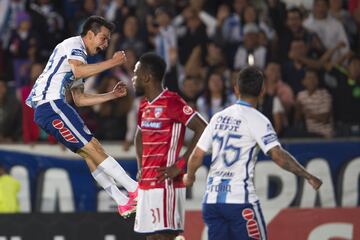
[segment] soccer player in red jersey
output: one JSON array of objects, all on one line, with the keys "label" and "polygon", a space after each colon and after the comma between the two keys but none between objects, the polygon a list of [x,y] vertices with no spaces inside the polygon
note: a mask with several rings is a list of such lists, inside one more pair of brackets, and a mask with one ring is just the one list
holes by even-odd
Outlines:
[{"label": "soccer player in red jersey", "polygon": [[[137,211],[134,230],[141,233],[147,233],[147,240],[160,239],[169,240],[174,238],[184,229],[185,197],[185,187],[182,178],[188,157],[193,149],[206,126],[205,120],[196,112],[179,96],[175,93],[163,88],[162,83],[166,67],[164,60],[159,56],[153,53],[148,53],[141,56],[135,67],[133,81],[136,92],[146,97],[141,101],[138,113],[138,129],[135,138],[135,142],[139,173],[139,187]],[[186,152],[180,158],[179,155],[183,142],[186,127],[192,129],[195,134]]]}]

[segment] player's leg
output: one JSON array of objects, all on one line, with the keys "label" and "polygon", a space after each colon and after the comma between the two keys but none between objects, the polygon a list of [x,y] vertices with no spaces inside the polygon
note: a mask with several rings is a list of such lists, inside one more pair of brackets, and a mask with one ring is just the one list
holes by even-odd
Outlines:
[{"label": "player's leg", "polygon": [[[74,152],[80,153],[81,156],[86,160],[91,172],[96,171],[97,165],[96,163],[89,153],[93,154],[98,158],[102,158],[104,159],[108,157],[104,152],[102,148],[99,144],[96,145],[97,151],[87,152],[80,150],[88,145],[93,149],[95,144],[91,143],[93,138],[91,133],[84,124],[84,123],[74,109],[69,105],[60,100],[55,100],[41,105],[36,108],[35,115],[35,120],[37,124],[47,132],[55,137],[60,142],[69,149]],[[100,175],[96,179],[102,187],[112,185],[112,187],[116,187],[111,179],[103,177],[105,175]],[[114,191],[113,194],[116,199],[121,202],[123,201],[119,191]]]},{"label": "player's leg", "polygon": [[[228,223],[221,213],[221,207],[217,206],[220,204],[203,204],[202,214],[203,216],[204,221],[206,224],[208,228],[208,239],[210,240],[227,239],[231,239],[229,236]],[[221,204],[224,205],[226,204]]]},{"label": "player's leg", "polygon": [[229,223],[229,227],[230,239],[239,240],[248,240],[257,239],[266,240],[266,231],[262,221],[260,215],[258,217],[258,211],[254,205],[248,204],[229,204],[223,208],[224,213]]},{"label": "player's leg", "polygon": [[86,145],[82,148],[77,152],[82,156],[86,156],[92,160],[96,164],[98,169],[107,174],[113,178],[119,183],[130,193],[136,192],[137,186],[138,186],[137,182],[130,177],[116,160],[112,157],[106,154],[100,143],[93,137],[90,142],[86,144]]}]

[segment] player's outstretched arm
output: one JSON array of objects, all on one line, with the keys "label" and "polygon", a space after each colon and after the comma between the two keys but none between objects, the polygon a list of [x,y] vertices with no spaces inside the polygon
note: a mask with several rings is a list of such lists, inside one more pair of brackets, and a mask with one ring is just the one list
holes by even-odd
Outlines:
[{"label": "player's outstretched arm", "polygon": [[118,82],[112,91],[107,93],[99,94],[94,94],[86,93],[85,94],[83,85],[77,87],[71,88],[71,91],[72,95],[75,105],[79,107],[86,106],[90,106],[102,103],[108,101],[112,100],[119,97],[125,96],[127,93],[126,85],[122,82]]},{"label": "player's outstretched arm", "polygon": [[319,189],[322,184],[322,181],[308,172],[306,170],[293,156],[281,147],[277,146],[272,148],[268,152],[274,162],[284,169],[297,175],[297,176],[304,177],[308,182],[315,190]]},{"label": "player's outstretched arm", "polygon": [[75,79],[77,79],[86,78],[97,74],[102,72],[106,70],[122,64],[126,61],[126,56],[124,51],[117,51],[119,52],[115,52],[112,58],[98,63],[90,64],[84,64],[83,62],[76,60],[70,59],[69,61],[69,65],[70,63]]},{"label": "player's outstretched arm", "polygon": [[196,179],[195,174],[198,168],[202,165],[205,152],[198,147],[196,147],[191,154],[188,161],[187,173],[185,175],[184,174],[183,181],[186,186],[192,186]]}]

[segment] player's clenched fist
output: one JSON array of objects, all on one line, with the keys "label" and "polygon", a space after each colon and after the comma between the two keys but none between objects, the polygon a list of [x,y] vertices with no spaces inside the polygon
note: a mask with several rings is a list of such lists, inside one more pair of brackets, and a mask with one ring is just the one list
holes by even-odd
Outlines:
[{"label": "player's clenched fist", "polygon": [[115,60],[116,63],[120,65],[121,64],[123,64],[126,60],[126,56],[124,51],[119,51],[115,52],[112,58],[114,60]]},{"label": "player's clenched fist", "polygon": [[126,84],[120,81],[120,82],[117,83],[113,90],[113,94],[117,97],[121,97],[126,95],[127,93],[127,91]]}]

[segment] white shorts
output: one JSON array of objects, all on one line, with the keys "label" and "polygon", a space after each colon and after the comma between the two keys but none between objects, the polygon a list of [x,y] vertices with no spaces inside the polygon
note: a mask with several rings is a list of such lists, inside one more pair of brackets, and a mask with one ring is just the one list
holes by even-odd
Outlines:
[{"label": "white shorts", "polygon": [[166,230],[183,231],[184,227],[185,204],[186,192],[186,188],[176,188],[171,187],[167,188],[160,188],[144,190],[139,189],[138,195],[138,199],[135,222],[134,228],[135,232],[144,233],[153,233]]}]

